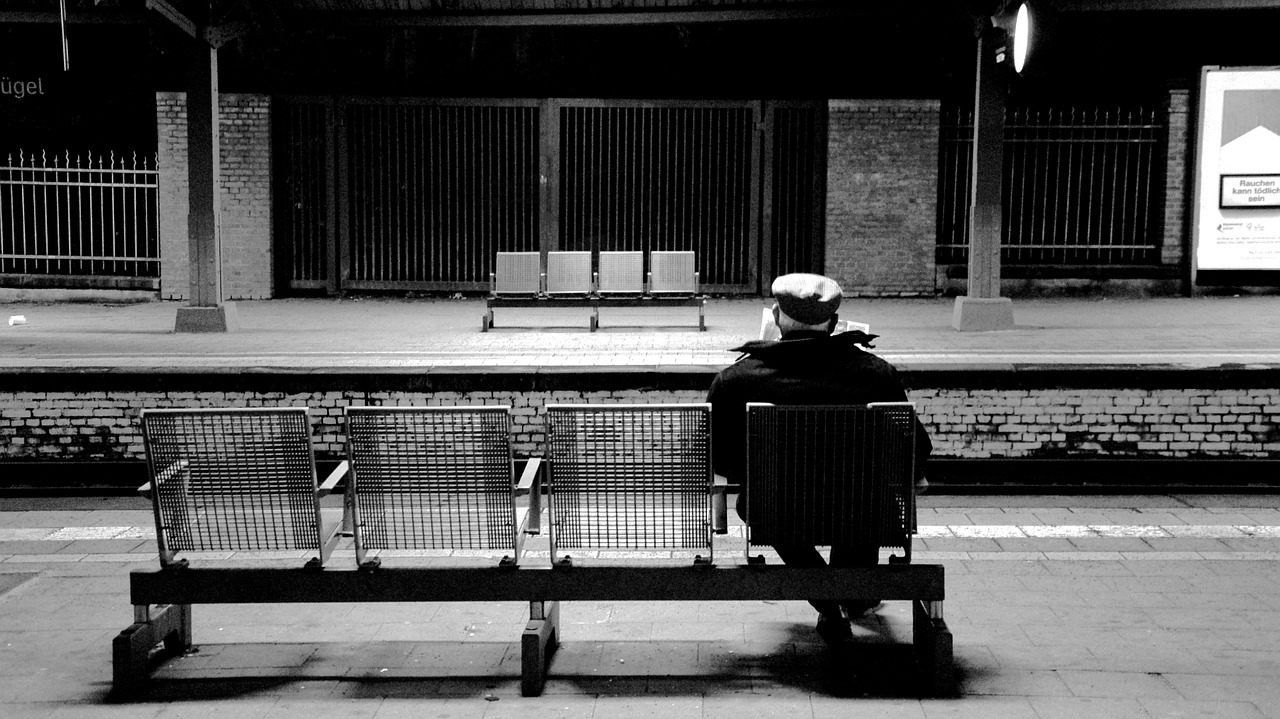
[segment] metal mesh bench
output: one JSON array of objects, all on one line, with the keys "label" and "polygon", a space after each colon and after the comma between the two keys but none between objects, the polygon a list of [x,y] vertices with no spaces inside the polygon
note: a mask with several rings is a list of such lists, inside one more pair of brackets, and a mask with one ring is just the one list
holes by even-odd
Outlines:
[{"label": "metal mesh bench", "polygon": [[[537,532],[541,497],[536,488],[539,461],[529,461],[519,481],[514,480],[509,406],[476,407],[347,407],[346,414],[349,460],[351,464],[350,496],[357,564],[367,569],[379,566],[380,559],[368,560],[365,553],[371,550],[497,550],[506,552],[502,563],[518,563],[527,532]],[[516,500],[528,496],[530,507],[521,509]]]},{"label": "metal mesh bench", "polygon": [[[342,510],[322,510],[319,499],[329,494],[348,467],[343,461],[322,484],[317,484],[309,418],[306,408],[232,409],[146,410],[140,413],[151,481],[139,490],[152,500],[162,575],[175,576],[188,571],[189,560],[179,554],[205,552],[242,552],[251,564],[255,552],[305,551],[317,553],[306,564],[307,572],[321,568],[338,542]],[[156,601],[134,595],[135,622],[113,641],[115,685],[132,687],[146,678],[149,651],[161,641],[172,652],[191,646],[191,604],[201,601]],[[255,564],[270,567],[273,555],[268,555]]]},{"label": "metal mesh bench", "polygon": [[748,548],[764,546],[868,546],[900,552],[889,557],[889,565],[851,569],[827,568],[828,572],[850,574],[844,595],[810,597],[822,599],[911,600],[913,607],[913,644],[927,684],[936,694],[952,692],[952,636],[943,619],[944,575],[942,565],[911,565],[911,546],[916,527],[916,415],[911,403],[875,403],[864,406],[818,405],[776,405],[751,403],[747,405],[746,518]]},{"label": "metal mesh bench", "polygon": [[597,270],[592,271],[593,252],[576,250],[546,252],[546,273],[540,272],[541,255],[535,252],[519,253],[498,253],[481,330],[486,332],[495,326],[494,310],[498,308],[566,308],[579,307],[590,309],[589,328],[593,332],[600,327],[600,308],[605,307],[651,308],[660,307],[692,307],[698,309],[698,329],[705,332],[705,296],[700,295],[695,253],[688,251],[656,251],[649,253],[650,270],[644,273],[644,253],[640,251],[602,251],[598,253]]},{"label": "metal mesh bench", "polygon": [[[312,566],[187,567],[175,561],[156,571],[134,571],[129,578],[136,623],[115,639],[115,689],[124,695],[140,689],[149,676],[148,652],[161,640],[170,652],[191,646],[191,604],[230,604],[344,602],[529,602],[530,617],[521,637],[522,693],[541,694],[560,635],[560,601],[683,601],[840,599],[862,596],[915,601],[915,643],[934,691],[950,691],[951,638],[941,618],[943,567],[904,563],[852,568],[801,568],[751,561],[717,565],[711,552],[716,499],[724,489],[710,474],[710,405],[673,405],[547,406],[546,459],[530,461],[518,482],[511,481],[508,408],[351,408],[347,411],[351,471],[346,504],[359,560],[340,568]],[[897,452],[910,442],[882,443],[877,438],[915,430],[901,410],[874,409],[854,419],[890,414],[877,435],[834,424],[832,432],[850,431],[868,458],[854,461],[869,484],[898,486],[902,465],[869,456]],[[897,529],[874,535],[882,546],[901,546],[907,558],[914,507],[909,481],[901,480],[902,491],[869,488],[876,499],[853,514]],[[456,550],[469,547],[494,548],[509,555],[497,564],[486,558],[447,563],[366,561],[363,554],[395,548]],[[544,562],[519,561],[523,533],[538,529],[539,471],[546,480],[550,552]],[[266,444],[291,447],[286,453],[255,455],[254,463],[302,455],[305,411],[291,410],[293,439],[285,441],[275,429]],[[787,442],[802,424],[781,420],[751,436],[749,451],[767,453],[768,442]],[[760,464],[785,482],[800,483],[792,455],[776,451]],[[788,529],[753,520],[750,541],[763,542]],[[179,475],[172,462],[158,462],[156,490]],[[251,445],[249,430],[233,425],[226,430],[234,446]],[[529,492],[527,522],[520,521],[514,498]],[[667,558],[655,561],[648,556],[646,549],[662,549]],[[812,506],[825,506],[816,493]]]},{"label": "metal mesh bench", "polygon": [[570,563],[565,550],[631,550],[664,549],[700,551],[699,560],[711,562],[710,500],[712,488],[710,453],[710,406],[705,404],[667,405],[547,405],[546,454],[551,554],[554,563]]}]

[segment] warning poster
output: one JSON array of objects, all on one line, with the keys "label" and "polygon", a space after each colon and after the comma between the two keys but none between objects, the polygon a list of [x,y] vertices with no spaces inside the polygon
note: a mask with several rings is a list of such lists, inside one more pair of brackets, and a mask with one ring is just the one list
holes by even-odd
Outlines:
[{"label": "warning poster", "polygon": [[1197,169],[1196,260],[1198,269],[1221,270],[1249,270],[1280,269],[1280,69],[1206,69],[1202,77],[1200,150]]}]

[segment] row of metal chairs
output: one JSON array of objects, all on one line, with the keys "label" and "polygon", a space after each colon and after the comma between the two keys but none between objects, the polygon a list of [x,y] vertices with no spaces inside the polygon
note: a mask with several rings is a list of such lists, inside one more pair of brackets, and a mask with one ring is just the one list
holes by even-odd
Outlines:
[{"label": "row of metal chairs", "polygon": [[[496,297],[531,297],[570,298],[591,296],[610,297],[675,297],[696,295],[699,291],[699,274],[696,268],[695,252],[689,251],[653,251],[649,253],[649,271],[645,272],[644,252],[639,251],[552,251],[546,253],[545,272],[542,266],[542,252],[500,252],[496,254],[495,272],[491,273],[491,294]],[[593,258],[598,258],[596,266],[593,270]]]},{"label": "row of metal chairs", "polygon": [[[351,536],[359,566],[375,568],[374,550],[506,552],[503,563],[518,563],[526,536],[539,533],[545,488],[551,563],[565,563],[567,552],[583,550],[685,550],[710,563],[713,533],[722,516],[724,485],[712,478],[709,404],[652,404],[648,405],[547,405],[545,457],[529,459],[517,478],[511,442],[511,414],[508,406],[456,407],[349,407],[345,410],[348,456],[323,482],[318,482],[307,408],[146,409],[141,416],[152,481],[141,490],[153,500],[161,566],[186,566],[181,552],[301,550],[318,552],[309,564],[322,567],[345,534]],[[749,544],[866,542],[909,550],[914,517],[913,473],[914,415],[910,405],[859,407],[780,407],[753,404],[748,411],[751,501],[813,512],[813,519],[794,526],[750,527]],[[321,506],[344,476],[344,508]]]}]

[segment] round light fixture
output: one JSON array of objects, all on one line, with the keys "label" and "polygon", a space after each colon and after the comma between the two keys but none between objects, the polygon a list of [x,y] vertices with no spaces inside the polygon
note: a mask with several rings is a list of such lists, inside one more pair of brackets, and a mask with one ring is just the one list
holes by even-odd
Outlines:
[{"label": "round light fixture", "polygon": [[1013,61],[1015,71],[1022,73],[1029,50],[1031,23],[1028,9],[1025,3],[1018,8],[1016,16],[1013,35]]}]

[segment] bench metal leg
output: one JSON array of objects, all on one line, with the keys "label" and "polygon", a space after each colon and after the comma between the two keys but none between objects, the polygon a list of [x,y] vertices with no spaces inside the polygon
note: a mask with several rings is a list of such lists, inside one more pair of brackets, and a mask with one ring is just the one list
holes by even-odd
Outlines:
[{"label": "bench metal leg", "polygon": [[942,601],[913,601],[913,643],[924,678],[932,694],[939,696],[948,696],[954,694],[953,651],[952,635],[942,616]]},{"label": "bench metal leg", "polygon": [[492,309],[488,309],[482,318],[482,332],[487,332],[490,328],[494,326],[494,315]]},{"label": "bench metal leg", "polygon": [[559,643],[559,602],[555,601],[543,602],[534,600],[530,605],[530,618],[522,637],[522,696],[540,696],[544,688],[550,660]]},{"label": "bench metal leg", "polygon": [[144,687],[150,677],[150,654],[157,644],[163,642],[167,653],[180,654],[192,645],[191,605],[159,605],[153,608],[146,605],[137,605],[135,609],[135,622],[113,639],[113,692],[121,697],[137,693]]}]

